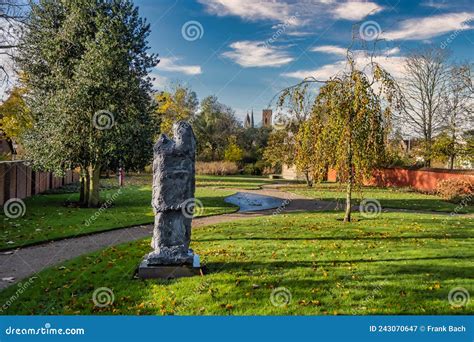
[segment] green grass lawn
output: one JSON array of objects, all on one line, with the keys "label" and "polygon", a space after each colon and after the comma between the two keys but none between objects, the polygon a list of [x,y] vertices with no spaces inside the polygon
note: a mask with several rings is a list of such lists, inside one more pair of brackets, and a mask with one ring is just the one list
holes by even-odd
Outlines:
[{"label": "green grass lawn", "polygon": [[[59,267],[54,267],[39,273],[29,286],[23,286],[23,293],[1,314],[91,314],[262,315],[407,314],[474,314],[473,300],[463,307],[452,306],[448,300],[448,294],[454,287],[462,287],[474,295],[474,222],[469,218],[460,216],[402,213],[384,213],[373,219],[365,219],[356,214],[357,221],[346,225],[340,221],[341,213],[321,212],[271,216],[200,228],[193,231],[192,247],[200,256],[207,269],[207,275],[166,281],[133,279],[134,271],[145,253],[150,252],[149,239],[121,245],[72,260]],[[92,299],[94,291],[102,287],[112,289],[114,297],[113,304],[105,307],[96,307]],[[19,285],[14,285],[0,293],[0,303],[5,303],[18,291]],[[292,300],[281,306],[273,306],[271,299],[277,304],[283,304],[289,293]],[[272,297],[272,291],[280,295]]]},{"label": "green grass lawn", "polygon": [[[48,194],[36,195],[24,200],[26,207],[26,214],[22,217],[13,219],[3,216],[0,222],[0,250],[27,245],[44,241],[141,224],[152,223],[154,219],[151,204],[151,175],[138,175],[126,178],[126,186],[119,191],[116,179],[102,179],[101,199],[103,202],[116,196],[112,206],[98,215],[97,209],[71,207],[65,206],[66,202],[77,201],[79,196],[75,188],[58,189]],[[224,202],[224,198],[236,192],[231,190],[196,187],[196,197],[203,202],[204,209],[200,216],[226,213],[236,211],[237,207]]]},{"label": "green grass lawn", "polygon": [[[474,205],[462,206],[442,200],[439,196],[420,193],[404,188],[389,188],[363,187],[361,190],[354,193],[355,205],[360,198],[377,199],[381,204],[382,208],[389,208],[448,212],[452,212],[456,210],[456,213],[474,213]],[[311,198],[322,200],[341,201],[345,201],[345,186],[334,183],[323,183],[319,184],[315,184],[313,188],[309,188],[305,185],[301,184],[288,186],[285,186],[281,189]]]}]

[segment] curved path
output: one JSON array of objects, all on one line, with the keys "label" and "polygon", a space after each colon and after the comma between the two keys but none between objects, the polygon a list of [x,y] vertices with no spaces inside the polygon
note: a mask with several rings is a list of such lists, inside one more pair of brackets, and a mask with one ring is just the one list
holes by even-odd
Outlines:
[{"label": "curved path", "polygon": [[[153,225],[143,225],[95,233],[90,235],[68,238],[0,253],[0,290],[17,282],[36,274],[45,268],[59,264],[75,257],[111,246],[152,236]],[[268,215],[275,213],[306,210],[314,210],[319,208],[312,201],[297,195],[287,193],[276,189],[250,190],[236,194],[243,203],[247,202],[243,210],[235,213],[204,217],[193,219],[193,228],[247,218]],[[258,205],[259,201],[269,205]],[[254,206],[249,206],[250,201]],[[265,198],[269,195],[273,198]]]},{"label": "curved path", "polygon": [[[89,235],[64,239],[4,252],[0,252],[0,289],[5,288],[21,280],[36,274],[45,268],[56,265],[73,258],[111,246],[152,236],[153,225],[142,225],[132,227],[100,232]],[[277,189],[284,184],[277,184],[273,185],[266,185],[260,190],[248,190],[236,189],[237,193],[227,198],[230,203],[235,203],[242,209],[235,213],[204,217],[200,217],[193,220],[193,228],[253,217],[278,214],[288,212],[342,209],[342,203],[309,199],[300,195],[290,193]],[[423,212],[398,209],[384,209],[383,211],[396,211]],[[450,214],[437,212],[436,214]],[[353,209],[358,210],[357,205]],[[424,211],[426,213],[436,213]]]}]

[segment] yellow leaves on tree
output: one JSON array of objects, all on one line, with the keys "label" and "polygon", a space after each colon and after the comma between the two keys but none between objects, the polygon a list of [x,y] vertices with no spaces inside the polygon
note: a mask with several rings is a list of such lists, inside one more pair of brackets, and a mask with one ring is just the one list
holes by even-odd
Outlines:
[{"label": "yellow leaves on tree", "polygon": [[154,97],[158,104],[156,112],[161,123],[160,126],[161,132],[170,135],[171,133],[173,124],[178,121],[183,120],[190,120],[194,115],[198,104],[196,94],[188,88],[178,85],[170,92],[161,92]]},{"label": "yellow leaves on tree", "polygon": [[5,102],[0,105],[0,129],[6,136],[10,140],[17,142],[21,139],[21,135],[31,126],[31,117],[23,98],[25,92],[24,88],[15,87],[11,91],[9,96]]}]

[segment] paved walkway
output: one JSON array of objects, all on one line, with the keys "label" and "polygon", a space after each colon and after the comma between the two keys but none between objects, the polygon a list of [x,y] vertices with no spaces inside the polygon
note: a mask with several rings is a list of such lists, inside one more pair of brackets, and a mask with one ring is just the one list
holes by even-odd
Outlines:
[{"label": "paved walkway", "polygon": [[[63,262],[81,255],[103,249],[107,247],[152,236],[152,225],[138,226],[96,233],[89,235],[60,240],[0,253],[0,290],[31,276],[48,267],[63,263]],[[243,201],[249,193],[247,200],[255,202],[255,195],[270,196],[278,199],[280,204],[277,208],[259,211],[249,211],[197,218],[193,220],[193,228],[254,217],[277,214],[288,212],[342,209],[342,203],[315,200],[306,198],[302,196],[282,191],[277,188],[282,184],[278,185],[267,185],[258,190],[249,190],[235,189]],[[408,211],[394,209],[384,210],[382,211]],[[354,207],[355,211],[359,209]]]},{"label": "paved walkway", "polygon": [[[96,233],[89,235],[59,240],[0,253],[0,290],[31,276],[48,267],[56,265],[73,258],[111,246],[152,236],[153,225],[142,225],[133,227]],[[197,218],[193,220],[193,228],[241,219],[261,216],[284,212],[319,209],[315,202],[302,197],[284,192],[277,189],[263,189],[261,190],[245,190],[245,192],[266,196],[272,196],[280,199],[281,206],[275,209],[249,212],[242,212]]]}]

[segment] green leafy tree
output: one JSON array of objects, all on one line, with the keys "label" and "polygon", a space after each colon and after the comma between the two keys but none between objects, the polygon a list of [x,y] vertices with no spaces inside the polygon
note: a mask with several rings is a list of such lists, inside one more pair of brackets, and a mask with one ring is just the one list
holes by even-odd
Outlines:
[{"label": "green leafy tree", "polygon": [[12,149],[13,147],[13,143],[21,143],[21,135],[31,127],[31,119],[30,112],[24,101],[23,96],[26,91],[24,88],[14,87],[10,92],[9,96],[0,106],[0,131]]},{"label": "green leafy tree", "polygon": [[228,144],[224,152],[224,160],[234,162],[238,162],[242,160],[244,154],[242,149],[237,145],[236,140],[237,140],[235,136],[230,136],[228,140]]},{"label": "green leafy tree", "polygon": [[474,130],[469,130],[465,132],[464,131],[463,138],[464,142],[461,146],[459,153],[460,157],[466,160],[471,166],[474,165]]},{"label": "green leafy tree", "polygon": [[[457,156],[459,153],[459,148],[458,144],[448,132],[444,131],[435,138],[432,144],[431,149],[431,158],[436,159],[444,163],[450,160],[454,160],[454,156]],[[450,165],[453,166],[453,164]]]},{"label": "green leafy tree", "polygon": [[28,77],[25,84],[28,91],[27,104],[31,110],[32,128],[22,137],[28,157],[35,167],[61,173],[68,168],[81,167],[81,203],[91,207],[99,205],[99,181],[101,168],[120,156],[124,167],[140,167],[150,161],[155,127],[152,117],[153,110],[150,95],[152,87],[148,72],[158,61],[156,55],[148,53],[147,38],[150,32],[149,25],[139,16],[138,9],[128,0],[105,1],[85,0],[76,1],[54,0],[43,0],[31,3],[31,12],[28,22],[29,30],[22,36],[17,62]]},{"label": "green leafy tree", "polygon": [[237,137],[237,143],[243,151],[243,163],[254,163],[263,159],[263,154],[268,142],[269,136],[272,131],[271,127],[264,127],[254,128],[240,128]]},{"label": "green leafy tree", "polygon": [[178,121],[183,120],[192,120],[195,116],[198,105],[197,96],[195,92],[188,88],[180,85],[176,85],[171,92],[162,92],[156,95],[155,99],[158,105],[156,110],[160,123],[160,130],[162,133],[171,134],[173,124]]},{"label": "green leafy tree", "polygon": [[216,96],[208,96],[201,101],[201,110],[195,118],[192,123],[193,128],[197,139],[197,159],[203,161],[215,161],[224,159],[224,152],[230,136],[235,135],[239,127],[239,124],[235,117],[234,112],[231,108],[219,102]]},{"label": "green leafy tree", "polygon": [[289,165],[293,165],[295,156],[295,138],[294,134],[285,130],[274,130],[269,134],[268,141],[263,153],[263,160],[270,165],[273,169],[277,170],[281,168],[283,164]]}]

